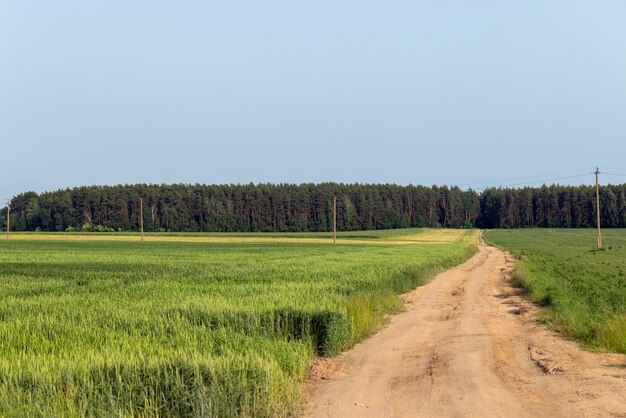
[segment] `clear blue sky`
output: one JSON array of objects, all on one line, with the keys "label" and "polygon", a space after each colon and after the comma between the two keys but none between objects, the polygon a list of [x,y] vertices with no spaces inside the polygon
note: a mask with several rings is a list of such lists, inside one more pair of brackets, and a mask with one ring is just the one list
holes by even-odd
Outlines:
[{"label": "clear blue sky", "polygon": [[[2,150],[0,200],[27,190],[43,191],[78,185],[148,182],[229,183],[266,182],[390,182],[402,184],[461,184],[543,174],[600,165],[626,168],[626,3],[622,1],[318,1],[15,1],[0,3],[0,144]],[[592,181],[591,177],[571,179],[573,183]],[[626,178],[603,178],[619,183]]]}]

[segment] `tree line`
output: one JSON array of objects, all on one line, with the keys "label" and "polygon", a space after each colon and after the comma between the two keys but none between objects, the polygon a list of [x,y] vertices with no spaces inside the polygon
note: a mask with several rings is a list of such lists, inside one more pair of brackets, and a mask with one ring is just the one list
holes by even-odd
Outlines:
[{"label": "tree line", "polygon": [[[88,186],[42,193],[26,192],[11,199],[11,229],[18,231],[135,231],[139,229],[140,198],[143,202],[144,227],[146,231],[201,232],[317,232],[332,230],[333,218],[333,196],[337,197],[337,230],[368,230],[412,227],[491,228],[554,227],[595,227],[595,188],[591,186],[551,186],[516,188],[489,188],[480,193],[470,189],[465,191],[455,186],[402,186],[391,184],[349,184],[323,183],[319,184],[299,184],[204,185],[200,184]],[[626,184],[602,186],[600,192],[602,226],[607,227],[626,227]],[[6,225],[6,207],[0,213],[0,225]]]}]

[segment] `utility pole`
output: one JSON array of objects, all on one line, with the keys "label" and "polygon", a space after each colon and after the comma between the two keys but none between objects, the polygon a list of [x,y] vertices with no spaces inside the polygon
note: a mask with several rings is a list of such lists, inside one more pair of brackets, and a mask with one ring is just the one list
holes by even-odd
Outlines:
[{"label": "utility pole", "polygon": [[600,226],[600,207],[599,188],[599,184],[598,177],[600,173],[599,169],[600,168],[596,167],[595,175],[596,183],[596,201],[597,223],[597,227],[598,231],[597,236],[597,245],[598,249],[602,249],[601,224]]},{"label": "utility pole", "polygon": [[144,241],[144,231],[143,212],[143,200],[144,199],[140,198],[140,221],[141,239],[142,244]]},{"label": "utility pole", "polygon": [[7,241],[9,239],[10,227],[10,205],[11,204],[7,203],[7,218],[6,233],[6,237]]},{"label": "utility pole", "polygon": [[411,228],[412,207],[411,195],[409,191],[407,191],[407,196],[408,214],[408,228]]},{"label": "utility pole", "polygon": [[337,215],[337,201],[336,196],[335,194],[333,201],[333,243],[335,246],[336,242],[336,235]]}]

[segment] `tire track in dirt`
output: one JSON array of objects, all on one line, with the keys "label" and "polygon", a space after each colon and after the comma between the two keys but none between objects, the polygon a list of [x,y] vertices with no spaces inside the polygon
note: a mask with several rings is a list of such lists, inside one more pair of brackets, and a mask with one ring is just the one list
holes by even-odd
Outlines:
[{"label": "tire track in dirt", "polygon": [[584,352],[573,342],[564,340],[537,322],[537,307],[523,298],[519,290],[511,287],[508,278],[514,263],[512,255],[479,242],[479,252],[464,264],[438,275],[433,281],[402,296],[407,304],[407,311],[394,316],[383,330],[336,358],[320,360],[313,368],[312,378],[308,383],[310,397],[305,413],[306,417],[397,417],[488,416],[517,417],[536,416],[567,417],[575,416],[626,417],[626,356]]}]

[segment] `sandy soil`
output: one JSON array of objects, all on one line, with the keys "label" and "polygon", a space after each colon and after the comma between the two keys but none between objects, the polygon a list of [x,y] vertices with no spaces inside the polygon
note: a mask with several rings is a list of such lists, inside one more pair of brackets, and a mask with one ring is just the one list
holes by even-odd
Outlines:
[{"label": "sandy soil", "polygon": [[626,417],[626,356],[585,352],[575,343],[561,338],[536,321],[538,308],[521,297],[518,290],[510,286],[508,280],[514,261],[509,254],[481,243],[477,254],[464,264],[441,274],[428,284],[406,295],[407,311],[392,317],[386,328],[338,357],[318,360],[305,387],[310,397],[304,416],[313,417],[499,417],[549,416],[554,417]]}]

